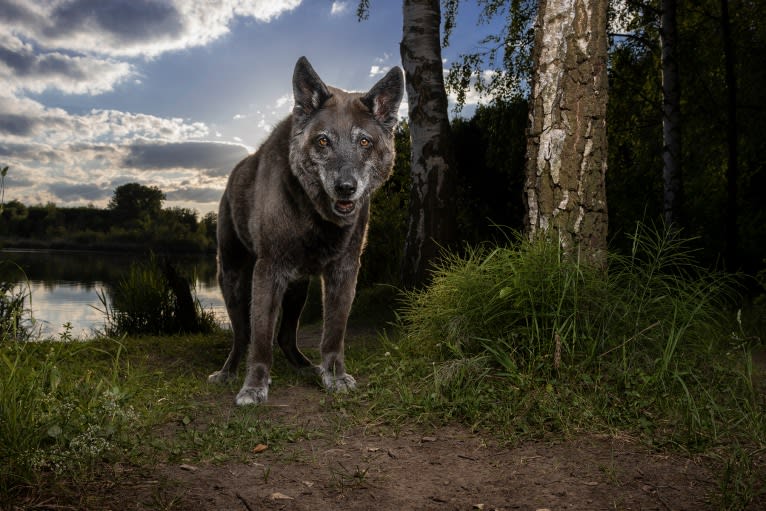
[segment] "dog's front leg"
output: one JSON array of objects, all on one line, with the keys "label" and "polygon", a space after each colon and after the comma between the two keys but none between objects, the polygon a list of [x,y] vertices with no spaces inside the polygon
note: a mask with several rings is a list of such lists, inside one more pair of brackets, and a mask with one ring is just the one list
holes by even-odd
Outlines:
[{"label": "dog's front leg", "polygon": [[347,322],[354,297],[357,277],[359,263],[345,266],[338,265],[329,268],[322,274],[323,284],[323,330],[320,348],[322,360],[319,370],[324,387],[330,391],[347,391],[355,388],[356,384],[355,379],[350,375],[346,373],[344,361],[344,340]]},{"label": "dog's front leg", "polygon": [[247,360],[247,371],[243,385],[236,397],[236,405],[243,405],[263,403],[267,400],[270,380],[270,372],[273,356],[272,352],[274,332],[279,309],[287,286],[287,279],[266,260],[260,259],[256,262],[253,272],[252,285],[252,298],[250,318],[251,326],[251,337]]}]

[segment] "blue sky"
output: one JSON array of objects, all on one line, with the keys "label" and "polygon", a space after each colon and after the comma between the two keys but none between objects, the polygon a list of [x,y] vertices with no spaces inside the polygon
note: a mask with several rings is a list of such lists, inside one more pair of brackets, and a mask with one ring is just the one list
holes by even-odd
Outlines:
[{"label": "blue sky", "polygon": [[[304,54],[326,83],[348,90],[368,90],[391,66],[398,65],[403,11],[399,0],[372,0],[369,20],[357,22],[355,0],[0,0],[0,165],[10,165],[4,198],[31,205],[52,202],[61,207],[92,205],[104,207],[117,186],[131,181],[160,187],[167,195],[166,205],[193,208],[203,214],[215,210],[231,167],[263,141],[272,127],[292,109],[291,78],[295,61]],[[490,27],[478,24],[479,11],[474,0],[462,1],[457,26],[449,47],[442,51],[446,69],[462,53],[475,50]],[[469,114],[475,98],[471,97],[463,115]],[[399,112],[406,115],[406,103]]]}]

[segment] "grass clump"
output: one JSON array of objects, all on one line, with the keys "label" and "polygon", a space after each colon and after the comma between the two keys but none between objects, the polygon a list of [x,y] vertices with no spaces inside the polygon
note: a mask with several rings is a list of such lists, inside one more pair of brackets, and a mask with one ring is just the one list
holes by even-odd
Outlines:
[{"label": "grass clump", "polygon": [[144,261],[133,263],[127,273],[111,291],[111,302],[103,291],[99,296],[105,317],[105,333],[112,336],[129,335],[152,335],[175,334],[180,332],[209,333],[217,327],[213,312],[204,310],[199,301],[193,296],[190,284],[186,278],[178,274],[174,266],[168,261],[160,261],[153,255]]},{"label": "grass clump", "polygon": [[[86,471],[120,446],[129,430],[134,433],[136,413],[127,402],[130,393],[121,385],[120,348],[110,355],[105,352],[92,353],[88,345],[71,343],[30,343],[5,344],[0,351],[0,465],[0,495],[11,496],[17,488],[34,485],[41,476],[66,474],[70,476]],[[83,360],[94,361],[92,366],[73,377],[68,373],[66,368]]]},{"label": "grass clump", "polygon": [[29,340],[34,334],[34,323],[27,303],[32,301],[28,286],[17,284],[15,279],[8,279],[8,273],[19,273],[23,275],[23,271],[16,265],[7,261],[0,261],[0,345],[4,342]]},{"label": "grass clump", "polygon": [[[687,243],[668,232],[655,233],[640,227],[632,237],[633,249],[629,255],[612,255],[606,272],[564,255],[555,244],[518,238],[506,247],[482,247],[452,256],[434,273],[431,286],[408,295],[401,315],[402,333],[397,342],[389,342],[389,361],[383,368],[380,385],[373,381],[374,390],[386,394],[382,402],[403,403],[396,411],[388,407],[383,413],[412,414],[423,420],[461,419],[473,425],[497,428],[508,436],[544,434],[553,431],[630,430],[654,442],[698,449],[733,440],[762,445],[766,439],[762,394],[754,388],[750,348],[732,316],[738,282],[731,276],[697,267]],[[385,381],[417,381],[414,385],[389,386]]]}]

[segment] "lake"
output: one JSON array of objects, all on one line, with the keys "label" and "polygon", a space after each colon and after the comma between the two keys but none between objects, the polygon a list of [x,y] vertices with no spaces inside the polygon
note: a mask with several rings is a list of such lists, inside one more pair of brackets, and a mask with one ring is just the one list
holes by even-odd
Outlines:
[{"label": "lake", "polygon": [[[103,305],[99,299],[99,293],[109,296],[108,289],[117,283],[128,270],[133,262],[146,259],[146,255],[117,253],[0,249],[0,280],[15,282],[31,292],[31,309],[36,329],[40,328],[40,337],[57,337],[65,330],[64,324],[71,324],[71,335],[81,338],[92,336],[94,332],[104,328]],[[196,256],[171,256],[178,268],[186,275],[194,275],[195,295],[204,308],[213,312],[218,320],[226,326],[228,321],[222,297],[216,281],[215,257],[211,255]]]}]

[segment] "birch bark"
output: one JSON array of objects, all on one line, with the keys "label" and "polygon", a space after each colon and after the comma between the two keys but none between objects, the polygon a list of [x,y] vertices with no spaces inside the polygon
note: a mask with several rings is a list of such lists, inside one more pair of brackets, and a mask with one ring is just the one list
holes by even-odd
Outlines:
[{"label": "birch bark", "polygon": [[422,285],[427,279],[429,266],[439,255],[440,247],[448,247],[454,240],[456,227],[454,201],[455,180],[449,141],[450,134],[440,41],[440,9],[439,0],[403,0],[403,36],[400,47],[403,68],[405,73],[412,147],[411,171],[412,183],[408,229],[405,245],[403,267],[403,285],[410,288]]},{"label": "birch bark", "polygon": [[547,236],[557,241],[565,252],[599,265],[605,265],[607,242],[607,211],[605,181],[607,165],[606,110],[608,93],[607,80],[607,0],[540,0],[535,31],[534,64],[532,91],[530,102],[530,123],[527,140],[527,160],[525,194],[527,211],[525,229],[529,237]]}]

